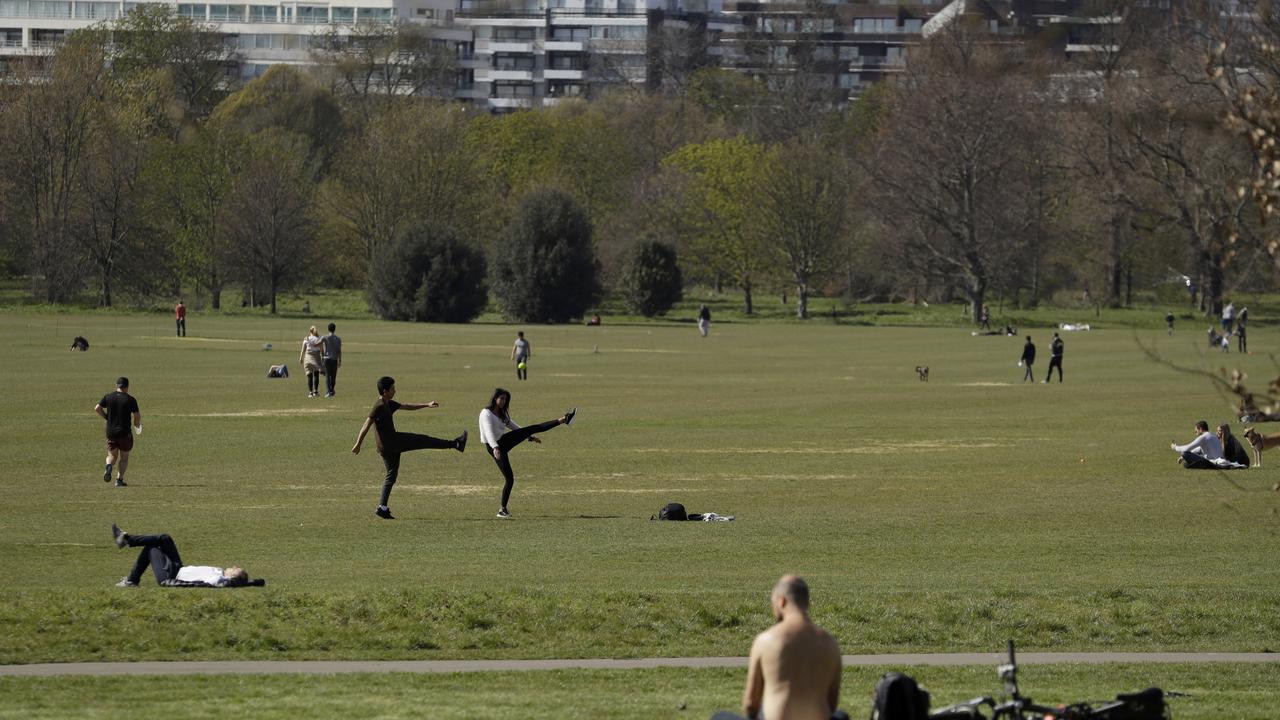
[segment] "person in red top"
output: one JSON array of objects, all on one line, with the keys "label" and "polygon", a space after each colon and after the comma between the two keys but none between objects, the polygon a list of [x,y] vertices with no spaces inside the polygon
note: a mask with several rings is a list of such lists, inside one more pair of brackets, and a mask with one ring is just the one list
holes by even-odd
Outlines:
[{"label": "person in red top", "polygon": [[185,322],[186,314],[186,308],[180,298],[175,308],[176,330],[178,337],[186,337],[186,326]]}]

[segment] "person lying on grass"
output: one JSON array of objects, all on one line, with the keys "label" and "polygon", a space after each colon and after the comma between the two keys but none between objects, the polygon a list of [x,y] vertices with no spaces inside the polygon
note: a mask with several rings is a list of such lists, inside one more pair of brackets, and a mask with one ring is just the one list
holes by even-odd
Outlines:
[{"label": "person lying on grass", "polygon": [[137,587],[149,564],[159,585],[170,587],[211,587],[216,588],[254,586],[264,586],[266,581],[260,579],[251,579],[243,568],[236,566],[222,568],[207,566],[187,566],[183,564],[175,543],[169,534],[149,535],[131,535],[122,531],[117,525],[112,524],[112,533],[117,548],[134,547],[142,548],[132,570],[118,583],[117,587]]}]

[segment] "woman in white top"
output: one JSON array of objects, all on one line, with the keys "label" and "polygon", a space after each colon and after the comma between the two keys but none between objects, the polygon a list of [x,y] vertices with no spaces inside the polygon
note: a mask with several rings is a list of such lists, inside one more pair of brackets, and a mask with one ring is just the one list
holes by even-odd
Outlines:
[{"label": "woman in white top", "polygon": [[318,332],[317,327],[313,325],[309,329],[309,334],[304,338],[300,352],[299,363],[303,365],[307,377],[309,393],[308,397],[319,397],[320,375],[322,371],[323,361],[324,342]]},{"label": "woman in white top", "polygon": [[488,405],[479,413],[479,427],[482,441],[503,475],[505,482],[501,499],[501,507],[497,514],[498,518],[511,518],[507,506],[514,483],[514,476],[508,457],[511,450],[520,443],[526,441],[541,443],[534,433],[546,431],[562,424],[568,425],[573,422],[577,409],[573,408],[560,418],[535,425],[522,427],[515,423],[509,416],[510,392],[502,388],[496,388]]}]

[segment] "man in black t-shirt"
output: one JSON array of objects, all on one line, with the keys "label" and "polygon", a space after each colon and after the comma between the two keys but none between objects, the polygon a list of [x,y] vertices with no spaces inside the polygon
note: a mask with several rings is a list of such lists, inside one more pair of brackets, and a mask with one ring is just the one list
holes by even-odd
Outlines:
[{"label": "man in black t-shirt", "polygon": [[377,516],[387,520],[395,519],[390,512],[388,504],[390,492],[396,482],[402,453],[420,449],[454,449],[460,452],[465,450],[468,435],[465,431],[453,440],[444,440],[421,434],[397,432],[392,415],[398,410],[414,410],[439,407],[435,401],[421,404],[400,403],[393,400],[396,391],[394,378],[384,376],[376,382],[380,398],[373,406],[360,431],[352,452],[359,455],[364,439],[371,427],[376,429],[377,450],[382,457],[386,471],[386,475],[382,487],[379,505],[375,512]]},{"label": "man in black t-shirt", "polygon": [[1062,366],[1064,347],[1064,343],[1058,333],[1054,333],[1054,338],[1050,347],[1051,353],[1047,376],[1042,383],[1048,383],[1056,366],[1059,377],[1060,384],[1063,378],[1063,371]]},{"label": "man in black t-shirt", "polygon": [[115,391],[107,394],[95,406],[94,411],[106,421],[106,438],[107,452],[103,477],[104,482],[110,482],[113,466],[119,468],[115,487],[126,487],[125,474],[133,444],[133,427],[141,433],[141,415],[136,399],[128,393],[129,381],[127,377],[120,377],[117,381]]}]

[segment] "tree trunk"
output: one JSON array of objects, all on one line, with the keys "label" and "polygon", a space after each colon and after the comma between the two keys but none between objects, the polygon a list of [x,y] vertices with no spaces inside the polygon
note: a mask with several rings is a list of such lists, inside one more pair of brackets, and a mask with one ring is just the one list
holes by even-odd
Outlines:
[{"label": "tree trunk", "polygon": [[969,309],[972,322],[976,325],[981,324],[981,317],[985,294],[985,288],[967,288],[966,292],[969,297],[970,301]]},{"label": "tree trunk", "polygon": [[270,314],[275,315],[277,312],[277,304],[276,300],[277,288],[277,279],[274,273],[272,273],[270,279],[270,286],[269,290],[270,294]]},{"label": "tree trunk", "polygon": [[807,300],[808,302],[809,291],[806,285],[798,285],[797,290],[797,309],[796,314],[799,319],[808,319]]},{"label": "tree trunk", "polygon": [[211,298],[211,308],[214,310],[220,310],[221,304],[221,294],[222,290],[220,286],[215,288],[210,288]]},{"label": "tree trunk", "polygon": [[752,286],[749,281],[742,286],[744,297],[744,313],[748,315],[753,314],[753,307]]},{"label": "tree trunk", "polygon": [[1223,295],[1224,277],[1221,265],[1221,257],[1219,253],[1207,252],[1203,253],[1204,263],[1208,273],[1207,286],[1202,293],[1202,306],[1204,298],[1209,300],[1209,306],[1206,310],[1212,317],[1220,317],[1223,307]]},{"label": "tree trunk", "polygon": [[100,282],[100,307],[112,307],[111,277],[110,262],[104,262],[99,264],[101,269]]}]

